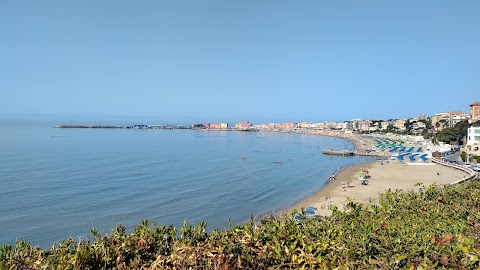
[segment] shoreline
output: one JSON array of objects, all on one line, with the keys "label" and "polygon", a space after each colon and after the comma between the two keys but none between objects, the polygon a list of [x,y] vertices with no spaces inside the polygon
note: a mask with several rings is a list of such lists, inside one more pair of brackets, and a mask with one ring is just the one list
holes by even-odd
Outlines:
[{"label": "shoreline", "polygon": [[[335,206],[340,210],[345,210],[346,204],[350,201],[367,205],[376,202],[381,193],[390,189],[393,190],[399,189],[404,190],[417,190],[423,185],[416,185],[421,182],[425,187],[433,184],[440,185],[444,185],[449,184],[467,175],[467,173],[430,162],[424,163],[402,163],[397,160],[388,160],[387,163],[382,164],[376,161],[364,162],[343,168],[335,174],[335,180],[328,181],[321,189],[290,207],[286,209],[289,215],[292,211],[312,206],[318,208],[315,212],[316,215],[326,216],[331,215],[331,209]],[[357,151],[362,151],[366,149],[371,142],[374,146],[374,143],[361,135],[341,136],[335,136],[335,134],[329,134],[325,136],[337,137],[348,140],[353,143]],[[362,185],[358,179],[358,175],[363,169],[367,169],[371,177],[368,185]],[[342,181],[344,184],[342,189]]]}]

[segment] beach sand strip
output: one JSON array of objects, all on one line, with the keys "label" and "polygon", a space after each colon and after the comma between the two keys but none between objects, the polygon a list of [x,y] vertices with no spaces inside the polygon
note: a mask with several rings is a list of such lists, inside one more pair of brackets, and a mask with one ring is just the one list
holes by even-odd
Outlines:
[{"label": "beach sand strip", "polygon": [[[418,161],[415,163],[401,162],[397,160],[390,160],[382,165],[379,161],[376,161],[354,165],[341,170],[336,176],[334,180],[330,180],[322,189],[311,196],[299,202],[289,209],[289,213],[294,209],[298,210],[310,206],[317,207],[316,214],[326,216],[331,214],[331,207],[336,206],[339,210],[344,210],[347,203],[351,201],[367,205],[376,202],[380,194],[387,190],[394,190],[398,189],[407,190],[417,190],[422,186],[415,184],[420,183],[426,187],[433,184],[438,185],[444,185],[449,184],[469,175],[462,171],[429,162],[425,162]],[[368,180],[368,185],[362,185],[358,175],[363,169],[368,169],[370,177]],[[365,138],[356,138],[351,140],[359,150],[363,150],[365,145],[369,145]],[[345,182],[345,188],[342,188],[342,182]],[[347,187],[347,182],[350,182],[350,187]]]}]

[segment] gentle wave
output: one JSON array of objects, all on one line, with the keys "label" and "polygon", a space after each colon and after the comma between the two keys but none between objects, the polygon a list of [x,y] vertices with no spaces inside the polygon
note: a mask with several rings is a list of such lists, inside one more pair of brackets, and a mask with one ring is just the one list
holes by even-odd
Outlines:
[{"label": "gentle wave", "polygon": [[342,167],[361,162],[367,159],[360,157],[326,157],[321,154],[321,149],[336,148],[354,148],[350,142],[340,139],[300,134],[274,133],[224,132],[220,133],[185,130],[150,130],[146,132],[131,130],[72,129],[54,129],[49,126],[35,125],[31,126],[15,124],[0,126],[1,138],[0,171],[2,187],[0,191],[0,244],[13,243],[17,239],[24,238],[43,247],[48,247],[55,242],[69,237],[82,238],[89,236],[91,227],[98,227],[101,233],[108,233],[118,224],[126,225],[130,230],[143,219],[150,219],[160,224],[180,226],[186,220],[193,223],[203,220],[207,221],[209,230],[247,222],[253,212],[257,215],[288,207],[320,189],[328,179],[328,175]]}]

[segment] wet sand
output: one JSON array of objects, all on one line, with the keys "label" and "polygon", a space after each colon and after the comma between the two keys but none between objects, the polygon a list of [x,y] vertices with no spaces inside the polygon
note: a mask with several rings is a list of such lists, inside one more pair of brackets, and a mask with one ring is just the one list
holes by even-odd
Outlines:
[{"label": "wet sand", "polygon": [[[316,215],[331,215],[331,206],[337,206],[339,210],[344,210],[345,205],[350,201],[366,204],[375,203],[381,193],[389,189],[417,190],[421,186],[414,186],[418,183],[423,183],[424,187],[434,184],[439,185],[450,184],[468,175],[465,172],[451,168],[429,162],[425,163],[423,162],[409,163],[405,160],[402,164],[397,160],[391,160],[386,164],[382,165],[377,161],[355,165],[342,170],[336,175],[335,180],[331,180],[318,192],[294,205],[289,211],[290,212],[294,209],[299,209],[309,206],[313,206],[317,207]],[[368,185],[362,185],[358,178],[362,167],[368,169],[370,177]],[[372,143],[358,137],[352,140],[358,150],[364,149],[363,144],[368,145]],[[342,189],[341,181],[346,182],[350,182],[350,188],[345,185],[345,189]]]}]

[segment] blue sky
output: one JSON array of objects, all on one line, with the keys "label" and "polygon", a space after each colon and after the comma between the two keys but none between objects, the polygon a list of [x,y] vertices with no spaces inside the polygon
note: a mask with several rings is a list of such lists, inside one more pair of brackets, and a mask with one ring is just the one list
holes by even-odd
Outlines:
[{"label": "blue sky", "polygon": [[469,104],[480,100],[480,1],[373,1],[332,1],[135,1],[0,1],[0,115],[52,115],[105,118],[114,117],[150,117],[161,122],[232,122],[246,120],[253,122],[320,121],[332,120],[409,118],[421,114],[432,115],[439,112],[454,110],[469,111]]}]

